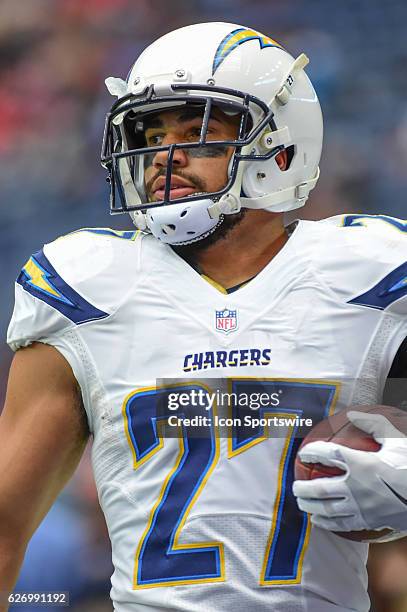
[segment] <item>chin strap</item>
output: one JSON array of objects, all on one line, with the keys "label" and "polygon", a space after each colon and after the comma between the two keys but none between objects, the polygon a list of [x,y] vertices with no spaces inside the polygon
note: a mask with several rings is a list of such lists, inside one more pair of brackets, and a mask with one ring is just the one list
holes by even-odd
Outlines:
[{"label": "chin strap", "polygon": [[[250,198],[244,197],[240,198],[242,207],[253,209],[266,209],[270,207],[275,207],[281,204],[282,206],[276,209],[274,212],[282,212],[303,206],[307,199],[310,191],[315,187],[320,175],[320,171],[318,166],[315,176],[313,178],[303,182],[298,185],[277,191],[277,192],[256,198]],[[294,207],[289,205],[284,206],[284,203],[293,200],[297,201],[298,205]]]},{"label": "chin strap", "polygon": [[[221,214],[234,214],[240,211],[242,207],[252,209],[266,209],[270,207],[277,207],[273,212],[285,212],[295,208],[299,208],[305,204],[310,192],[315,186],[318,181],[320,174],[319,166],[314,177],[297,185],[263,196],[255,198],[242,197],[236,194],[241,182],[241,177],[237,177],[234,186],[230,192],[221,197],[219,201],[209,206],[208,211],[209,215],[212,219],[219,218]],[[293,201],[297,202],[296,206],[289,204],[284,205],[284,203]]]}]

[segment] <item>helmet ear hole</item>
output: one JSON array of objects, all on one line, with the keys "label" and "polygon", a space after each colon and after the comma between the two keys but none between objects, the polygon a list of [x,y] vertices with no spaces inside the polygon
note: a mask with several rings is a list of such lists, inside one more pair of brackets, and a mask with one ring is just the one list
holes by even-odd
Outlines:
[{"label": "helmet ear hole", "polygon": [[275,158],[276,163],[279,167],[280,171],[285,172],[289,169],[291,164],[294,157],[295,149],[294,145],[290,145],[278,153]]}]

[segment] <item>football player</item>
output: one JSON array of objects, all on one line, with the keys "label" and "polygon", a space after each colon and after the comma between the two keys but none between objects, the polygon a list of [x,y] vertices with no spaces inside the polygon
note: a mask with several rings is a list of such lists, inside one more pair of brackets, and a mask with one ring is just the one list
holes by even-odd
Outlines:
[{"label": "football player", "polygon": [[[322,119],[318,98],[304,70],[308,61],[304,53],[295,60],[277,41],[237,24],[209,23],[189,26],[167,34],[147,48],[133,66],[127,80],[107,78],[108,89],[117,98],[106,118],[102,157],[111,185],[111,211],[128,213],[138,230],[82,229],[47,245],[28,260],[17,279],[15,308],[7,336],[15,353],[5,406],[0,422],[0,591],[12,590],[29,538],[76,467],[90,434],[96,486],[111,538],[114,569],[111,594],[115,610],[253,611],[279,610],[325,612],[368,611],[365,543],[347,541],[331,532],[339,523],[330,517],[325,497],[350,498],[352,518],[341,529],[390,526],[394,535],[407,528],[404,439],[397,448],[369,455],[369,469],[378,470],[399,495],[372,486],[370,504],[363,504],[353,484],[366,464],[364,452],[312,449],[312,456],[346,464],[348,480],[329,489],[297,489],[301,511],[293,494],[293,463],[300,443],[295,424],[275,431],[245,422],[254,412],[239,398],[265,395],[271,400],[255,414],[264,417],[308,417],[315,423],[347,404],[377,403],[393,359],[407,332],[405,223],[392,218],[349,214],[322,222],[301,221],[284,228],[283,213],[303,206],[318,179],[322,137]],[[231,391],[230,427],[226,438],[216,426],[216,402],[204,405],[209,424],[204,433],[193,428],[185,403],[178,411],[174,435],[167,435],[172,414],[169,405],[183,392],[192,406],[192,392],[209,397],[218,378]],[[380,439],[385,422],[364,425]]]}]

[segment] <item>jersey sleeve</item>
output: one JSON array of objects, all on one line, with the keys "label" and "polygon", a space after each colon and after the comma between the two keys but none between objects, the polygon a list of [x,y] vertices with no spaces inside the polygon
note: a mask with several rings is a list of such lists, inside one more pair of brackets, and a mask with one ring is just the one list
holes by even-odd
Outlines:
[{"label": "jersey sleeve", "polygon": [[8,343],[14,351],[35,341],[40,341],[44,342],[76,325],[108,316],[108,313],[96,307],[64,280],[63,272],[59,273],[52,263],[52,259],[45,254],[45,248],[30,257],[22,269],[16,281],[14,310],[8,332]]},{"label": "jersey sleeve", "polygon": [[320,223],[326,227],[325,235],[318,253],[317,266],[326,283],[345,301],[358,307],[383,311],[407,318],[407,222],[396,218],[383,215],[363,215],[351,214],[335,216]]},{"label": "jersey sleeve", "polygon": [[61,315],[59,311],[54,309],[44,301],[34,297],[32,293],[25,291],[20,283],[17,282],[15,288],[15,302],[12,317],[8,328],[7,337],[7,343],[14,352],[20,348],[25,347],[36,341],[40,342],[49,343],[50,338],[54,337],[70,328],[69,322]]},{"label": "jersey sleeve", "polygon": [[[338,305],[344,316],[354,321],[356,335],[368,334],[369,340],[365,347],[364,355],[358,374],[359,378],[377,380],[382,386],[391,369],[393,361],[407,335],[407,222],[383,215],[375,216],[351,214],[335,217],[317,224],[319,228],[314,255],[314,268],[320,281],[328,291],[327,293]],[[350,347],[353,341],[350,337]]]},{"label": "jersey sleeve", "polygon": [[13,352],[36,341],[52,345],[67,359],[80,386],[89,421],[92,391],[93,361],[91,355],[92,347],[88,347],[81,332],[81,327],[101,323],[117,311],[137,277],[137,248],[131,238],[137,232],[120,232],[99,229],[95,230],[79,231],[50,243],[29,258],[17,278],[15,289],[15,304],[7,335],[7,341]]},{"label": "jersey sleeve", "polygon": [[106,318],[117,310],[137,276],[137,249],[135,243],[138,232],[123,232],[100,228],[80,230],[58,239],[31,256],[22,269],[16,281],[15,306],[8,332],[8,343],[14,351],[35,341],[45,341],[70,329]]},{"label": "jersey sleeve", "polygon": [[107,317],[109,312],[94,305],[96,294],[92,300],[86,298],[83,291],[90,293],[83,281],[88,270],[88,280],[94,279],[96,275],[89,275],[89,267],[93,268],[90,264],[89,255],[84,252],[80,255],[78,248],[83,240],[71,239],[67,237],[65,243],[56,241],[32,255],[23,267],[16,281],[14,310],[8,332],[8,342],[13,351],[34,341],[45,342],[71,328],[91,321]]}]

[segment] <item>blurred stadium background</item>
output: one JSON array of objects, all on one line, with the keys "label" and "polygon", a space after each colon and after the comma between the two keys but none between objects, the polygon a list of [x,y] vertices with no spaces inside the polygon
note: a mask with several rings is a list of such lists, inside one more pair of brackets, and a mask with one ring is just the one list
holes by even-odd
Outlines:
[{"label": "blurred stadium background", "polygon": [[[229,21],[249,25],[277,39],[294,54],[304,50],[312,60],[308,72],[320,96],[325,118],[325,139],[320,182],[302,216],[316,219],[342,212],[381,213],[404,217],[405,205],[407,146],[407,44],[405,34],[407,3],[403,0],[4,0],[0,4],[0,253],[1,295],[0,396],[2,400],[11,354],[4,341],[13,301],[13,281],[25,260],[44,243],[81,226],[129,227],[127,217],[108,217],[108,192],[103,169],[98,165],[104,114],[112,101],[103,84],[106,75],[125,76],[134,59],[150,41],[172,29],[198,21]],[[109,546],[94,487],[87,454],[73,480],[61,496],[31,544],[18,586],[22,590],[70,590],[72,609],[85,612],[111,610],[108,596],[111,567]],[[407,612],[407,543],[402,542],[372,547],[370,570],[374,612]]]}]

